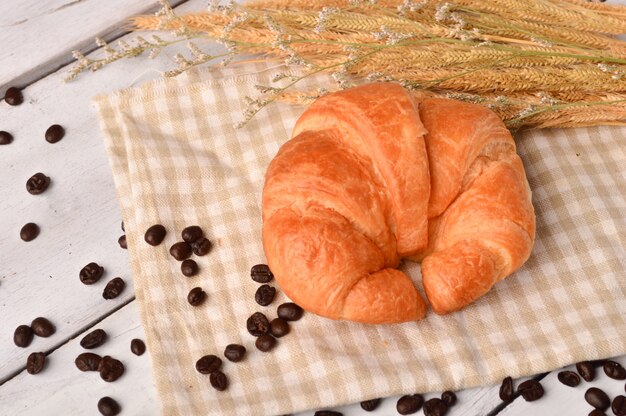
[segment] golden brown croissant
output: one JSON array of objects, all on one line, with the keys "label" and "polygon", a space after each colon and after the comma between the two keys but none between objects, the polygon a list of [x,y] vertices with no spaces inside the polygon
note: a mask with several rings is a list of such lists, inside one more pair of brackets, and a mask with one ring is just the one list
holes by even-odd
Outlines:
[{"label": "golden brown croissant", "polygon": [[495,283],[520,267],[530,254],[534,238],[534,214],[524,170],[511,135],[494,113],[480,106],[444,99],[421,99],[395,84],[374,83],[327,95],[314,102],[296,122],[292,139],[283,145],[268,168],[263,194],[263,243],[269,265],[283,291],[304,309],[326,317],[369,323],[391,323],[422,319],[427,306],[408,276],[396,269],[402,257],[422,261],[423,284],[429,301],[436,313],[445,313],[459,309],[486,293]]}]

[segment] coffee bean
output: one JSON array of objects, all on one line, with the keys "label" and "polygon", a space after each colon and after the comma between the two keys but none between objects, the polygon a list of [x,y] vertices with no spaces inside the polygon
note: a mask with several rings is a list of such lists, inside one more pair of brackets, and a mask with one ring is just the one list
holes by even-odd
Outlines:
[{"label": "coffee bean", "polygon": [[192,253],[191,247],[188,243],[184,242],[178,242],[171,246],[169,252],[176,260],[181,261],[186,259],[190,257]]},{"label": "coffee bean", "polygon": [[198,256],[203,256],[209,253],[212,247],[212,246],[211,242],[207,239],[203,237],[201,237],[193,243],[192,244],[191,246],[194,254]]},{"label": "coffee bean", "polygon": [[116,277],[109,281],[106,285],[103,291],[102,295],[105,300],[109,300],[118,297],[125,288],[125,284],[124,280],[120,277]]},{"label": "coffee bean", "polygon": [[57,124],[53,124],[55,125],[52,125],[46,130],[45,135],[45,140],[49,143],[53,144],[58,142],[64,137],[65,133],[65,131],[63,127]]},{"label": "coffee bean", "polygon": [[577,371],[580,375],[585,381],[590,382],[594,380],[595,376],[595,369],[591,362],[587,361],[583,361],[576,364],[576,367]]},{"label": "coffee bean", "polygon": [[229,361],[234,362],[240,362],[244,357],[247,349],[243,346],[238,344],[230,344],[225,347],[224,355]]},{"label": "coffee bean", "polygon": [[273,279],[273,275],[268,266],[264,264],[257,264],[251,268],[251,277],[255,282],[262,283],[268,283]]},{"label": "coffee bean", "polygon": [[512,401],[514,392],[512,379],[509,375],[508,377],[504,378],[500,387],[499,394],[500,399],[505,402],[509,402]]},{"label": "coffee bean", "polygon": [[276,289],[266,284],[262,284],[257,290],[255,294],[255,299],[258,304],[262,306],[267,306],[271,304],[274,298],[276,293]]},{"label": "coffee bean", "polygon": [[447,405],[445,406],[451,407],[455,405],[457,401],[457,397],[455,393],[451,391],[445,391],[442,393],[441,400]]},{"label": "coffee bean", "polygon": [[126,235],[123,235],[118,238],[118,242],[119,246],[123,249],[127,249],[127,242]]},{"label": "coffee bean", "polygon": [[218,357],[214,355],[206,355],[197,360],[195,366],[197,371],[203,374],[209,374],[214,372],[220,370],[222,364],[222,360]]},{"label": "coffee bean", "polygon": [[270,323],[270,332],[274,337],[278,338],[282,337],[286,335],[290,332],[290,327],[287,321],[281,318],[274,318]]},{"label": "coffee bean", "polygon": [[198,306],[203,303],[206,297],[206,292],[205,292],[199,287],[194,287],[189,293],[187,297],[188,303],[193,306]]},{"label": "coffee bean", "polygon": [[272,336],[267,334],[265,334],[258,337],[254,345],[258,348],[257,349],[263,352],[267,352],[271,350],[275,347],[276,343],[276,339]]},{"label": "coffee bean", "polygon": [[223,372],[219,371],[216,371],[211,373],[209,378],[210,382],[214,389],[218,390],[219,391],[225,391],[228,386],[228,380],[226,376]]},{"label": "coffee bean", "polygon": [[343,413],[335,411],[327,410],[319,410],[314,413],[314,416],[343,416]]},{"label": "coffee bean", "polygon": [[557,376],[559,381],[563,384],[570,387],[575,387],[579,385],[580,383],[580,378],[577,374],[572,371],[560,371]]},{"label": "coffee bean", "polygon": [[16,346],[20,347],[25,348],[29,346],[33,339],[33,333],[30,327],[26,325],[19,325],[15,330],[13,339]]},{"label": "coffee bean", "polygon": [[604,391],[600,389],[595,387],[591,387],[586,391],[584,396],[586,401],[593,407],[597,409],[603,410],[603,411],[608,409],[610,405],[610,400],[608,396]]},{"label": "coffee bean", "polygon": [[183,275],[187,277],[191,277],[197,274],[198,272],[198,266],[196,262],[194,260],[190,259],[185,259],[181,264],[181,271]]},{"label": "coffee bean", "polygon": [[43,370],[46,360],[46,355],[42,352],[34,352],[29,355],[27,359],[27,364],[26,369],[29,374],[37,374]]},{"label": "coffee bean", "polygon": [[93,349],[103,345],[107,338],[107,334],[104,330],[100,329],[96,329],[83,337],[80,342],[81,347],[88,349]]},{"label": "coffee bean", "polygon": [[448,406],[440,399],[435,397],[428,400],[424,403],[424,416],[443,416],[448,410]]},{"label": "coffee bean", "polygon": [[6,145],[12,143],[13,139],[13,136],[9,133],[5,131],[0,131],[0,145]]},{"label": "coffee bean", "polygon": [[598,409],[594,409],[587,415],[590,416],[608,416],[604,412]]},{"label": "coffee bean", "polygon": [[603,365],[603,369],[606,375],[611,378],[617,380],[622,380],[626,379],[626,370],[620,363],[613,361],[608,361]]},{"label": "coffee bean", "polygon": [[102,276],[104,272],[104,268],[96,263],[92,262],[82,268],[79,273],[79,277],[82,283],[86,285],[96,284]]},{"label": "coffee bean", "polygon": [[531,379],[523,382],[519,385],[517,390],[526,401],[530,402],[535,401],[541,398],[544,394],[544,390],[541,384],[536,380]]},{"label": "coffee bean", "polygon": [[277,313],[279,317],[287,321],[297,321],[302,317],[303,313],[303,309],[299,306],[292,302],[288,302],[280,305],[277,310]]},{"label": "coffee bean", "polygon": [[421,408],[424,402],[423,397],[417,393],[413,395],[406,395],[399,398],[396,404],[396,409],[399,414],[403,415],[407,415],[415,413]]},{"label": "coffee bean", "polygon": [[103,416],[116,416],[121,412],[121,408],[117,401],[107,396],[105,396],[99,400],[97,404],[98,410]]},{"label": "coffee bean", "polygon": [[263,335],[268,333],[270,326],[269,322],[266,316],[260,312],[256,312],[249,317],[246,322],[247,329],[250,334],[256,337]]},{"label": "coffee bean", "polygon": [[4,99],[6,103],[12,106],[16,106],[22,104],[23,100],[23,96],[21,91],[17,88],[15,87],[11,87],[6,90],[5,94]]},{"label": "coffee bean", "polygon": [[595,368],[603,367],[604,364],[610,360],[604,359],[600,359],[596,360],[592,360],[591,363]]},{"label": "coffee bean", "polygon": [[131,342],[131,346],[130,348],[132,353],[138,356],[140,356],[144,354],[146,350],[146,347],[144,342],[140,339],[133,339]]},{"label": "coffee bean", "polygon": [[147,243],[153,246],[157,246],[161,244],[164,239],[166,234],[166,230],[164,226],[159,224],[157,224],[147,228],[149,229],[145,232],[144,239]]},{"label": "coffee bean", "polygon": [[102,359],[99,355],[92,353],[80,353],[75,360],[75,364],[78,369],[83,372],[90,371],[98,371],[99,366]]},{"label": "coffee bean", "polygon": [[203,233],[202,229],[198,226],[190,226],[183,229],[183,230],[181,234],[183,240],[188,243],[193,243],[202,237],[203,237]]},{"label": "coffee bean", "polygon": [[626,416],[626,397],[622,395],[617,395],[613,400],[611,406],[612,412],[617,416]]},{"label": "coffee bean", "polygon": [[48,337],[55,333],[55,328],[53,324],[47,319],[43,317],[39,317],[34,319],[31,324],[31,328],[34,334],[41,337]]},{"label": "coffee bean", "polygon": [[39,172],[29,178],[26,183],[26,188],[29,193],[33,195],[37,195],[43,193],[48,187],[50,183],[50,178],[44,174]]},{"label": "coffee bean", "polygon": [[40,230],[37,224],[33,223],[27,223],[21,228],[20,233],[20,237],[23,241],[28,242],[34,240],[39,234]]},{"label": "coffee bean", "polygon": [[107,382],[113,382],[120,378],[124,373],[125,369],[123,363],[116,359],[109,356],[103,356],[98,367],[98,370],[102,379]]},{"label": "coffee bean", "polygon": [[381,402],[381,398],[377,398],[375,399],[367,400],[360,403],[361,408],[366,411],[370,412],[376,410],[379,406]]}]

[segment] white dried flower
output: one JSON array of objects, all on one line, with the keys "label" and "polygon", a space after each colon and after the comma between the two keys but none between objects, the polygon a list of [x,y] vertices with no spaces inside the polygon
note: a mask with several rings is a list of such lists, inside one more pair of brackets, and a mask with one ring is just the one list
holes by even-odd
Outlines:
[{"label": "white dried flower", "polygon": [[436,8],[435,19],[438,21],[443,21],[449,19],[451,4],[449,3],[445,3],[443,4],[439,4]]},{"label": "white dried flower", "polygon": [[319,12],[316,25],[314,29],[315,33],[320,33],[324,30],[326,25],[331,17],[340,11],[340,9],[333,7],[323,7],[321,11]]}]

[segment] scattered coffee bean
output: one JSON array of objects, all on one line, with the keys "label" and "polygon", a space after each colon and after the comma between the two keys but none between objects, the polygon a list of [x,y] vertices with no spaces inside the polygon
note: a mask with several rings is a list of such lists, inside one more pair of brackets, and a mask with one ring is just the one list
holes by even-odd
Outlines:
[{"label": "scattered coffee bean", "polygon": [[6,90],[5,94],[4,99],[6,103],[12,106],[16,106],[22,104],[23,102],[23,97],[22,93],[18,88],[14,87],[11,87]]},{"label": "scattered coffee bean", "polygon": [[198,272],[198,266],[196,262],[194,260],[190,259],[185,259],[181,264],[181,271],[184,276],[189,277],[195,276]]},{"label": "scattered coffee bean", "polygon": [[335,411],[327,410],[319,410],[314,413],[314,416],[343,416],[343,413]]},{"label": "scattered coffee bean", "polygon": [[262,284],[257,290],[255,294],[255,299],[258,304],[262,306],[267,306],[271,304],[274,298],[276,293],[276,289],[266,284]]},{"label": "scattered coffee bean", "polygon": [[360,403],[361,408],[366,411],[370,412],[376,410],[379,406],[381,402],[381,398],[377,398],[375,399],[367,400]]},{"label": "scattered coffee bean", "polygon": [[6,145],[12,143],[13,139],[13,136],[9,133],[5,131],[0,131],[0,145]]},{"label": "scattered coffee bean", "polygon": [[596,360],[592,360],[591,363],[595,368],[603,367],[603,365],[609,360],[605,359],[600,359]]},{"label": "scattered coffee bean", "polygon": [[100,363],[102,359],[99,355],[92,353],[80,353],[75,360],[75,364],[78,369],[83,372],[90,371],[98,371]]},{"label": "scattered coffee bean", "polygon": [[113,382],[120,378],[124,373],[125,369],[123,363],[116,359],[109,356],[103,356],[98,367],[98,370],[102,379],[107,382]]},{"label": "scattered coffee bean", "polygon": [[27,364],[26,369],[29,374],[37,374],[43,370],[46,360],[46,355],[42,352],[34,352],[29,355],[27,359]]},{"label": "scattered coffee bean", "polygon": [[590,382],[594,380],[595,376],[595,369],[591,362],[587,361],[583,361],[576,364],[576,367],[577,371],[580,375],[585,381]]},{"label": "scattered coffee bean", "polygon": [[191,247],[188,243],[184,242],[178,242],[171,246],[169,252],[176,260],[181,261],[186,259],[190,257],[192,253]]},{"label": "scattered coffee bean", "polygon": [[104,416],[116,416],[121,412],[121,408],[117,401],[107,396],[105,396],[99,400],[97,406],[100,413]]},{"label": "scattered coffee bean", "polygon": [[53,324],[47,319],[43,317],[39,317],[34,319],[31,324],[31,328],[34,334],[41,337],[48,337],[55,333],[55,328]]},{"label": "scattered coffee bean", "polygon": [[93,349],[103,345],[107,338],[107,334],[104,330],[100,329],[96,329],[83,337],[80,342],[81,347],[88,349]]},{"label": "scattered coffee bean", "polygon": [[278,338],[282,337],[286,335],[290,332],[290,327],[287,321],[281,318],[274,318],[270,323],[270,332],[274,337]]},{"label": "scattered coffee bean", "polygon": [[99,281],[102,276],[104,272],[104,268],[96,263],[92,262],[82,268],[79,274],[79,278],[83,284],[88,285],[94,284]]},{"label": "scattered coffee bean", "polygon": [[199,287],[194,287],[188,294],[187,299],[189,304],[193,306],[198,306],[203,303],[206,297],[206,292],[204,291]]},{"label": "scattered coffee bean", "polygon": [[257,264],[251,268],[251,277],[255,282],[262,283],[268,283],[273,279],[273,275],[268,266],[264,264]]},{"label": "scattered coffee bean", "polygon": [[203,237],[203,233],[202,229],[198,226],[191,226],[184,228],[181,234],[183,240],[188,243],[190,244],[195,242],[202,237]]},{"label": "scattered coffee bean", "polygon": [[20,347],[25,348],[29,346],[33,339],[33,333],[30,327],[26,325],[19,325],[15,330],[13,339],[16,346]]},{"label": "scattered coffee bean", "polygon": [[149,229],[145,232],[144,239],[147,243],[153,246],[157,246],[162,243],[164,239],[166,234],[166,230],[164,226],[159,224],[157,224],[147,228]]},{"label": "scattered coffee bean", "polygon": [[598,409],[594,409],[587,415],[590,416],[607,416],[604,412]]},{"label": "scattered coffee bean", "polygon": [[435,397],[428,400],[424,404],[424,416],[443,416],[448,410],[448,406],[440,399]]},{"label": "scattered coffee bean", "polygon": [[26,188],[29,193],[33,195],[37,195],[43,193],[48,187],[50,183],[50,178],[44,174],[39,172],[29,178],[26,183]]},{"label": "scattered coffee bean", "polygon": [[118,242],[119,246],[123,249],[127,249],[127,242],[126,235],[123,235],[118,238]]},{"label": "scattered coffee bean", "polygon": [[512,379],[509,375],[508,377],[504,378],[500,387],[499,394],[500,399],[505,402],[509,402],[512,401],[514,392]]},{"label": "scattered coffee bean", "polygon": [[541,398],[544,394],[544,390],[541,384],[536,380],[531,379],[523,382],[519,385],[517,390],[526,401],[530,402],[535,401]]},{"label": "scattered coffee bean", "polygon": [[611,378],[617,380],[622,380],[626,379],[626,370],[620,363],[613,361],[608,361],[603,365],[603,369],[606,375]]},{"label": "scattered coffee bean", "polygon": [[584,396],[586,401],[593,407],[597,409],[603,410],[603,411],[608,409],[610,405],[610,400],[608,396],[604,391],[600,389],[595,387],[591,387],[586,391]]},{"label": "scattered coffee bean", "polygon": [[455,393],[451,391],[445,391],[442,393],[441,400],[447,405],[445,406],[451,407],[455,405],[457,401],[457,397]]},{"label": "scattered coffee bean", "polygon": [[297,321],[302,317],[303,313],[303,309],[299,306],[291,302],[281,304],[278,308],[277,311],[278,316],[283,319],[289,321]]},{"label": "scattered coffee bean", "polygon": [[108,300],[117,298],[125,288],[125,281],[120,277],[116,277],[109,281],[106,285],[103,291],[102,295],[105,300]]},{"label": "scattered coffee bean", "polygon": [[266,316],[262,313],[256,312],[249,317],[246,322],[247,329],[250,334],[256,337],[263,335],[268,333],[270,326],[269,322]]},{"label": "scattered coffee bean", "polygon": [[40,229],[38,225],[34,223],[27,223],[21,228],[20,233],[20,237],[23,241],[28,242],[33,240],[39,235]]},{"label": "scattered coffee bean", "polygon": [[407,415],[415,413],[421,408],[424,402],[423,397],[417,393],[413,395],[406,395],[399,398],[396,404],[396,409],[399,414],[403,415]]},{"label": "scattered coffee bean", "polygon": [[244,357],[247,349],[243,346],[238,344],[230,344],[225,347],[224,355],[229,361],[234,362],[240,362]]},{"label": "scattered coffee bean", "polygon": [[194,254],[198,256],[203,256],[209,253],[212,247],[212,246],[211,242],[207,239],[203,237],[201,237],[193,243],[192,244],[192,249]]},{"label": "scattered coffee bean", "polygon": [[220,370],[222,364],[222,360],[218,357],[214,355],[206,355],[197,360],[196,365],[195,363],[196,370],[202,374],[209,374],[214,372]]},{"label": "scattered coffee bean", "polygon": [[55,125],[52,125],[46,130],[45,135],[45,140],[49,143],[53,144],[58,142],[64,137],[65,133],[65,131],[63,127],[57,124],[53,124]]},{"label": "scattered coffee bean", "polygon": [[626,416],[626,397],[622,395],[618,395],[613,399],[612,403],[611,408],[613,412],[616,416]]},{"label": "scattered coffee bean", "polygon": [[575,387],[579,385],[580,383],[580,377],[575,372],[571,371],[560,371],[557,376],[559,381],[563,384],[570,387]]},{"label": "scattered coffee bean", "polygon": [[132,353],[138,356],[140,356],[144,354],[146,350],[146,347],[144,342],[140,339],[133,339],[131,342],[131,346],[130,348]]},{"label": "scattered coffee bean", "polygon": [[223,372],[219,371],[215,371],[210,374],[210,382],[213,387],[214,388],[219,391],[225,391],[228,386],[228,380],[226,376]]},{"label": "scattered coffee bean", "polygon": [[276,339],[272,336],[268,334],[264,334],[264,335],[259,336],[255,342],[255,347],[256,345],[257,349],[263,352],[267,352],[271,350],[275,347],[276,343]]}]

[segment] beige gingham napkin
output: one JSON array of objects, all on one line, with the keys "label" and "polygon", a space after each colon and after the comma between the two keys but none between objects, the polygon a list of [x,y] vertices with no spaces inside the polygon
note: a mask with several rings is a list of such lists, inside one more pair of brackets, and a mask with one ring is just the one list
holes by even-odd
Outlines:
[{"label": "beige gingham napkin", "polygon": [[[496,285],[486,296],[462,311],[443,317],[430,312],[423,321],[398,325],[373,326],[323,319],[309,313],[293,324],[291,334],[279,339],[277,348],[265,354],[255,349],[253,337],[246,332],[245,321],[252,312],[261,311],[271,319],[276,316],[276,306],[287,300],[281,293],[270,307],[257,306],[253,297],[259,285],[250,279],[250,267],[265,261],[261,240],[261,194],[265,169],[289,134],[303,107],[272,103],[242,129],[234,129],[245,107],[244,96],[256,96],[255,84],[267,85],[278,70],[257,64],[232,69],[195,71],[167,81],[152,81],[141,87],[95,98],[126,228],[133,277],[164,415],[265,415],[289,413],[405,393],[452,390],[497,383],[508,374],[514,377],[544,372],[585,359],[597,359],[626,353],[626,129],[606,127],[533,131],[518,136],[518,147],[526,167],[537,215],[537,237],[532,256],[521,270]],[[187,279],[168,252],[184,227],[199,224],[215,246],[208,256],[198,258],[200,275]],[[223,370],[231,383],[227,390],[219,393],[210,386],[209,377],[195,372],[194,361],[206,354],[222,355],[226,344],[241,343],[249,350],[244,361],[235,364],[224,359]],[[163,244],[155,248],[143,242],[144,230],[158,222],[169,231]],[[191,307],[186,300],[189,290],[199,285],[209,294],[201,307]],[[404,267],[421,288],[418,265],[407,262]]]}]

